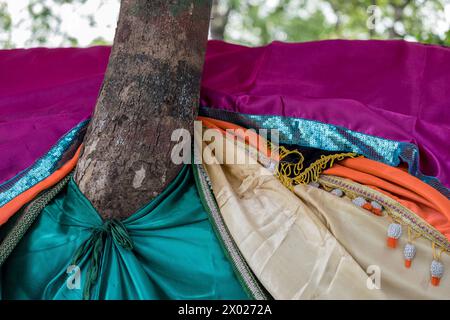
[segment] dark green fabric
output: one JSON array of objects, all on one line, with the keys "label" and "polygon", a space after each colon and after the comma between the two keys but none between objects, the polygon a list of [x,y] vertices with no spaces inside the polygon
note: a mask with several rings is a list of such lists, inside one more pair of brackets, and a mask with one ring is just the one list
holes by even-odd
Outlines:
[{"label": "dark green fabric", "polygon": [[[122,221],[103,221],[87,199],[81,193],[73,180],[45,209],[2,267],[1,290],[3,299],[83,299],[83,294],[92,299],[244,299],[248,298],[233,272],[232,266],[226,258],[212,229],[205,211],[201,204],[194,182],[190,166],[185,166],[177,177],[163,193],[129,218]],[[69,289],[67,282],[72,273],[67,273],[67,269],[73,262],[81,269],[81,288]]]},{"label": "dark green fabric", "polygon": [[0,267],[4,263],[30,227],[48,203],[50,203],[61,190],[65,187],[72,176],[72,174],[70,174],[60,181],[54,186],[41,193],[29,203],[25,205],[22,209],[11,217],[8,222],[0,227],[1,240],[0,245]]}]

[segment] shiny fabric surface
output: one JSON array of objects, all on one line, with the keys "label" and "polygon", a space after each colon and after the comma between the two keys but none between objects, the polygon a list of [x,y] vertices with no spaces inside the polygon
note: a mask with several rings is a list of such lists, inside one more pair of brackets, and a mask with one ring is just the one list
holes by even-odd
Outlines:
[{"label": "shiny fabric surface", "polygon": [[[331,40],[305,43],[274,43],[265,47],[250,48],[213,41],[209,41],[202,81],[201,101],[203,105],[250,114],[291,116],[344,127],[353,131],[417,145],[417,155],[409,154],[412,150],[406,150],[410,159],[418,159],[412,172],[419,168],[426,176],[437,176],[445,186],[450,187],[450,156],[447,138],[450,134],[449,115],[450,52],[449,48],[398,41],[354,41]],[[110,51],[110,47],[95,47],[84,49],[41,49],[0,51],[0,184],[30,166],[50,149],[61,136],[91,115],[103,77]]]},{"label": "shiny fabric surface", "polygon": [[0,183],[4,182],[34,164],[36,160],[45,155],[57,142],[64,135],[81,122],[89,118],[94,107],[107,65],[110,51],[110,47],[93,47],[84,49],[72,48],[49,49],[43,48],[4,50],[0,50]]},{"label": "shiny fabric surface", "polygon": [[205,107],[200,107],[200,115],[231,122],[247,128],[262,129],[277,129],[279,133],[279,137],[280,143],[295,144],[306,147],[318,148],[324,150],[354,152],[374,160],[379,161],[392,166],[397,166],[402,162],[407,163],[409,172],[438,190],[448,198],[450,198],[450,190],[445,186],[435,177],[424,175],[419,169],[419,150],[415,144],[386,139],[350,130],[346,128],[306,119],[273,115],[258,115],[246,114]]},{"label": "shiny fabric surface", "polygon": [[[275,299],[354,299],[358,298],[381,299],[385,296],[377,290],[371,291],[366,289],[365,282],[367,277],[365,273],[313,213],[312,209],[303,204],[268,171],[258,164],[232,165],[211,164],[206,166],[217,202],[228,229],[247,262],[259,280]],[[216,149],[215,153],[221,157],[223,150]],[[236,157],[244,157],[240,149]],[[231,147],[227,143],[225,148]],[[352,290],[348,288],[350,282]]]},{"label": "shiny fabric surface", "polygon": [[[368,173],[357,170],[349,167],[344,166],[340,163],[322,173],[326,175],[333,175],[352,180],[360,184],[365,185],[382,193],[395,200],[415,213],[437,229],[450,240],[450,218],[446,216],[450,209],[450,201],[444,198],[442,202],[434,196],[440,196],[439,192],[435,194],[433,189],[425,191],[424,195],[418,194],[415,190],[420,184],[410,180],[405,179],[398,177],[406,182],[400,185],[388,179],[377,176],[374,172]],[[394,170],[389,170],[388,177],[395,174]]]},{"label": "shiny fabric surface", "polygon": [[[386,232],[391,221],[387,216],[380,217],[353,204],[349,198],[336,196],[323,190],[306,185],[297,185],[291,193],[266,169],[259,164],[210,164],[206,166],[219,207],[229,230],[245,258],[260,281],[275,299],[450,299],[450,277],[445,273],[438,288],[430,284],[430,264],[433,259],[433,252],[431,242],[424,238],[415,239],[417,254],[410,269],[405,269],[402,250],[407,241],[406,235],[401,238],[397,249],[393,250],[386,246]],[[450,265],[450,257],[446,254],[442,254],[441,261],[446,266]],[[375,289],[367,283],[379,276],[377,284],[381,289]],[[221,157],[224,149],[215,149],[215,154]],[[238,157],[243,157],[243,149],[238,148]],[[231,142],[227,142],[224,148],[228,149]]]},{"label": "shiny fabric surface", "polygon": [[[225,257],[208,220],[207,214],[201,204],[194,182],[190,166],[185,166],[182,171],[166,190],[159,196],[123,222],[122,232],[107,231],[104,235],[104,240],[101,250],[93,246],[88,246],[88,250],[80,253],[79,265],[81,272],[80,288],[71,289],[66,285],[73,273],[67,272],[76,251],[88,242],[94,233],[105,228],[106,224],[79,190],[72,179],[69,183],[67,189],[59,194],[44,210],[2,268],[1,291],[3,299],[82,299],[87,274],[93,262],[92,258],[95,253],[100,253],[98,264],[98,279],[91,284],[90,299],[245,299],[247,296],[235,275],[232,267]],[[131,241],[133,250],[124,245],[124,237]]]},{"label": "shiny fabric surface", "polygon": [[264,47],[250,48],[213,41],[208,44],[202,84],[201,105],[248,114],[279,115],[314,120],[343,127],[358,132],[417,145],[420,153],[420,169],[425,175],[438,177],[443,184],[450,188],[450,157],[448,139],[450,135],[450,89],[450,48],[395,40],[385,41],[326,40],[302,43],[287,43],[275,42]]}]

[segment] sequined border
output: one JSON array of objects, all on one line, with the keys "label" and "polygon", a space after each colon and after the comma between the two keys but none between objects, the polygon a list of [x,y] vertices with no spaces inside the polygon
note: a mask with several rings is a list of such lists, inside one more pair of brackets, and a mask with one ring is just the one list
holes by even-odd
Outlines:
[{"label": "sequined border", "polygon": [[269,115],[253,115],[234,112],[201,106],[199,112],[200,115],[230,122],[249,128],[279,129],[279,143],[295,144],[306,147],[311,147],[330,151],[353,152],[357,153],[371,159],[393,166],[398,166],[402,160],[408,164],[409,173],[417,177],[433,187],[450,199],[450,190],[443,185],[437,178],[422,174],[419,169],[419,152],[418,147],[414,144],[385,139],[350,130],[344,127],[323,123],[318,121],[299,118]]}]

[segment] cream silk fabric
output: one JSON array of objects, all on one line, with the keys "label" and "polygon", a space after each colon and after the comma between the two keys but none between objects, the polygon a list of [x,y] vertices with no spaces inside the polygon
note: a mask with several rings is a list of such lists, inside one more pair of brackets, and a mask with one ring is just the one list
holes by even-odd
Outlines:
[{"label": "cream silk fabric", "polygon": [[[417,252],[410,269],[404,267],[403,249],[408,240],[405,233],[400,239],[396,249],[391,249],[386,246],[386,234],[390,220],[386,217],[379,217],[353,204],[349,199],[339,198],[325,191],[308,186],[300,185],[295,187],[295,194],[319,217],[340,243],[365,271],[369,265],[378,265],[381,271],[381,291],[390,299],[450,299],[450,277],[445,273],[438,287],[432,286],[430,282],[430,265],[433,258],[433,253],[430,241],[423,238],[416,239],[414,242]],[[450,265],[450,260],[448,255],[444,253],[441,256],[441,261],[446,267]]]},{"label": "cream silk fabric", "polygon": [[[325,191],[313,187],[301,185],[295,187],[294,193],[285,188],[272,173],[259,164],[205,164],[220,209],[228,229],[251,268],[261,282],[275,299],[407,299],[450,298],[450,278],[444,274],[439,287],[431,287],[429,269],[432,258],[431,244],[428,240],[416,239],[417,253],[410,270],[404,267],[403,254],[404,236],[400,241],[397,249],[386,248],[386,231],[390,221],[385,217],[378,217],[352,204],[349,199],[337,197]],[[379,267],[381,278],[381,289],[369,289],[366,283],[371,282],[366,271],[373,265]],[[232,148],[233,142],[224,138],[225,144],[215,143],[213,153],[218,161],[222,160],[225,149]],[[242,160],[244,156],[244,149],[241,144],[237,149],[237,158]],[[442,262],[446,265],[450,265],[449,257],[443,253]],[[211,147],[204,144],[203,154],[208,154]]]}]

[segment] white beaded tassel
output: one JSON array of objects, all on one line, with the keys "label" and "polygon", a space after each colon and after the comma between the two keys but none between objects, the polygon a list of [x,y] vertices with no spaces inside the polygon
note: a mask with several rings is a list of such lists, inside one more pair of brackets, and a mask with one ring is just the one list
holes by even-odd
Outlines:
[{"label": "white beaded tassel", "polygon": [[437,286],[439,286],[440,280],[442,277],[444,273],[444,266],[441,262],[437,260],[433,260],[430,267],[431,275],[431,281],[432,285]]},{"label": "white beaded tassel", "polygon": [[321,185],[317,182],[313,181],[314,182],[310,182],[308,185],[312,187],[319,188],[320,186]]},{"label": "white beaded tassel", "polygon": [[330,193],[338,197],[342,197],[344,194],[342,190],[337,188],[335,189],[333,189]]},{"label": "white beaded tassel", "polygon": [[391,223],[388,228],[387,237],[388,235],[387,242],[387,246],[391,248],[396,248],[397,244],[397,240],[401,237],[402,233],[402,228],[400,224],[396,223]]},{"label": "white beaded tassel", "polygon": [[379,216],[382,216],[383,206],[377,202],[375,201],[371,201],[372,210],[371,211],[375,214]]},{"label": "white beaded tassel", "polygon": [[439,252],[440,253],[436,253],[436,245],[433,241],[432,245],[433,253],[433,260],[430,267],[431,277],[431,284],[434,286],[439,286],[440,282],[440,279],[442,278],[445,269],[444,266],[440,260],[440,257],[443,251],[442,247]]},{"label": "white beaded tassel", "polygon": [[356,205],[360,207],[362,207],[368,202],[362,197],[358,197],[352,200],[352,202]]},{"label": "white beaded tassel", "polygon": [[411,243],[407,243],[405,246],[404,250],[405,266],[406,268],[410,268],[412,259],[414,258],[416,253],[416,249],[415,245]]}]

